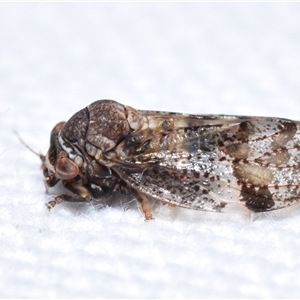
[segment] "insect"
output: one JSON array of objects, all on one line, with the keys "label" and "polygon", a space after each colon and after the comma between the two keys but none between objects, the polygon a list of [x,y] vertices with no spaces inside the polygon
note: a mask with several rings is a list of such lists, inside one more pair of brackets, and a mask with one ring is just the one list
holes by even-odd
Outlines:
[{"label": "insect", "polygon": [[300,123],[291,120],[279,118],[218,115],[195,115],[166,112],[137,110],[112,100],[99,100],[77,112],[66,122],[58,123],[51,132],[50,147],[46,156],[40,155],[43,165],[44,181],[48,187],[53,187],[60,181],[70,193],[60,195],[46,205],[50,209],[63,201],[83,202],[100,201],[109,197],[116,191],[132,194],[139,202],[146,219],[152,219],[152,214],[148,199],[153,198],[169,204],[201,211],[224,211],[232,203],[238,203],[255,212],[277,210],[299,202],[300,168]]}]

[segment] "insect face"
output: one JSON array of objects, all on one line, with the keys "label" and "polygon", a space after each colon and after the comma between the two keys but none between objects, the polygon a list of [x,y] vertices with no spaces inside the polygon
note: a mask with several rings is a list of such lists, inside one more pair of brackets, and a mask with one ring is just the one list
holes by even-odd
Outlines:
[{"label": "insect face", "polygon": [[60,134],[61,130],[65,124],[65,122],[59,122],[53,129],[51,133],[50,146],[49,150],[46,155],[43,163],[44,175],[46,184],[49,188],[53,186],[60,180],[69,180],[75,178],[79,174],[79,170],[80,164],[83,161],[76,157],[72,156],[72,147],[65,143],[61,143],[62,139],[60,138]]}]

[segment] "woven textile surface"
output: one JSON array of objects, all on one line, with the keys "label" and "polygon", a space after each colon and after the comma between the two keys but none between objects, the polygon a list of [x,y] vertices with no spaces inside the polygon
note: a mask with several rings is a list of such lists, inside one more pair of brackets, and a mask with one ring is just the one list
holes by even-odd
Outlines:
[{"label": "woven textile surface", "polygon": [[227,214],[198,212],[152,203],[155,220],[145,222],[142,213],[133,198],[116,197],[111,205],[62,203],[49,212],[44,205],[61,191],[52,190],[46,194],[39,159],[22,145],[14,133],[18,132],[26,143],[36,151],[45,154],[49,146],[50,132],[54,125],[98,99],[113,99],[138,109],[173,111],[197,114],[226,114],[272,116],[300,119],[300,7],[299,3],[90,3],[0,3],[0,69],[1,73],[0,118],[0,297],[11,298],[267,298],[300,298],[300,292],[300,205],[271,213],[249,214],[243,213]]}]

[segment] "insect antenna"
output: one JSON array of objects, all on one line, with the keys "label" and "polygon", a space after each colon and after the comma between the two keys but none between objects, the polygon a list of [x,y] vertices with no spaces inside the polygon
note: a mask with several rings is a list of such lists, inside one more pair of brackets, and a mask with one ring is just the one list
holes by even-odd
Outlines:
[{"label": "insect antenna", "polygon": [[29,146],[28,146],[20,136],[17,131],[14,131],[14,132],[22,144],[30,151],[36,155],[40,158],[43,164],[44,164],[45,160],[45,155],[41,154],[40,154],[35,151]]}]

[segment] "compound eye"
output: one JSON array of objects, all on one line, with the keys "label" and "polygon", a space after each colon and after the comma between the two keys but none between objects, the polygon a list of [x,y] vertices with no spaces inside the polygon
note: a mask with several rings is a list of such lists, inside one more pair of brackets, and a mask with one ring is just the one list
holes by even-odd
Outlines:
[{"label": "compound eye", "polygon": [[66,180],[68,180],[73,178],[77,176],[79,172],[79,169],[77,165],[72,161],[69,158],[65,157],[66,155],[64,152],[60,153],[60,154],[55,166],[56,176],[61,179]]}]

